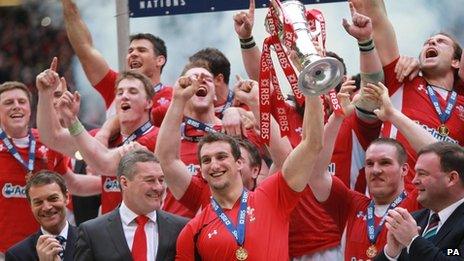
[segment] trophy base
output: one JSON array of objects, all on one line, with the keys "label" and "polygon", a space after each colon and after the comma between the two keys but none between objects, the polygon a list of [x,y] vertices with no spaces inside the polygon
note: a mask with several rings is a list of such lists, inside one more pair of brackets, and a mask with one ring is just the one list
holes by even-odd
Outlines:
[{"label": "trophy base", "polygon": [[323,57],[313,61],[309,61],[309,64],[305,65],[303,70],[300,73],[298,79],[298,86],[302,93],[307,96],[316,96],[327,93],[332,89],[336,87],[341,81],[343,77],[343,66],[341,62],[334,58],[330,57]]}]

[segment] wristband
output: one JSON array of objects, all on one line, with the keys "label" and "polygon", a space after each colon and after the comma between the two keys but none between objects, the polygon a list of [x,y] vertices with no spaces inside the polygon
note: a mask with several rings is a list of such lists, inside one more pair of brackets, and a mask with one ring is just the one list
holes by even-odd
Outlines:
[{"label": "wristband", "polygon": [[68,127],[68,129],[70,133],[72,136],[76,136],[83,132],[85,129],[81,122],[78,120],[77,120]]},{"label": "wristband", "polygon": [[239,39],[240,43],[241,49],[250,49],[256,46],[256,43],[252,35],[250,38],[244,39]]},{"label": "wristband", "polygon": [[371,37],[370,39],[365,41],[359,42],[358,43],[359,50],[362,52],[367,52],[372,51],[375,47],[374,41]]}]

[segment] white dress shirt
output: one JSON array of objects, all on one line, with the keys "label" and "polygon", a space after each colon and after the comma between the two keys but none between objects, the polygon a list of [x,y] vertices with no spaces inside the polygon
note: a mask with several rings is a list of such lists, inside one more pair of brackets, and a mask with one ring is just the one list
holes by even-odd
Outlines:
[{"label": "white dress shirt", "polygon": [[[155,211],[154,211],[144,215],[149,218],[147,223],[145,225],[145,231],[147,239],[147,261],[155,261],[158,248],[158,241],[159,237],[158,228],[156,224],[157,217]],[[135,232],[137,227],[137,224],[135,220],[138,215],[131,210],[122,202],[119,211],[121,217],[122,225],[127,244],[130,250],[132,251],[132,246],[134,239]]]}]

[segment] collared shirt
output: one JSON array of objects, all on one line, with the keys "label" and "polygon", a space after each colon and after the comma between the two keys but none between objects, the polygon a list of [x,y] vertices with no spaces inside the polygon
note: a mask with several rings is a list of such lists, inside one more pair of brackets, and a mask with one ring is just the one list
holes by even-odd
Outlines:
[{"label": "collared shirt", "polygon": [[[463,203],[464,203],[464,198],[463,198],[445,208],[437,213],[439,217],[439,221],[437,229],[437,233],[446,221],[459,206]],[[410,245],[411,246],[415,239],[419,237],[419,235],[414,236],[411,241],[407,246],[407,253],[409,254]],[[396,260],[400,256],[392,257],[388,256],[385,252],[387,259],[392,260]],[[429,223],[431,216],[436,212],[430,211],[427,224]],[[426,228],[424,228],[423,233],[427,230],[428,224]]]},{"label": "collared shirt", "polygon": [[[56,237],[57,236],[61,236],[67,240],[69,225],[67,221],[64,227],[59,234],[60,235],[57,235],[50,233],[47,231],[42,227],[41,226],[41,231],[43,235],[52,235]],[[66,248],[66,243],[67,243],[66,241],[63,245],[63,248]]]},{"label": "collared shirt", "polygon": [[[144,215],[149,218],[148,222],[145,225],[145,231],[147,239],[147,261],[155,261],[157,252],[159,241],[158,243],[159,236],[158,232],[158,228],[156,224],[157,219],[156,212],[154,211]],[[119,211],[121,218],[124,233],[129,249],[132,250],[132,246],[134,239],[135,232],[137,227],[137,224],[135,220],[138,215],[131,210],[122,202]]]}]

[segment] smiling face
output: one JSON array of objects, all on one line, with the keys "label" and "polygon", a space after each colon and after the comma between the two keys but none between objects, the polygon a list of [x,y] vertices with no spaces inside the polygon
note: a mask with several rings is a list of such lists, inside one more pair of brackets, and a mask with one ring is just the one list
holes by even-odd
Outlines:
[{"label": "smiling face", "polygon": [[398,154],[396,149],[393,145],[380,143],[377,143],[370,145],[366,151],[365,169],[367,186],[371,195],[378,204],[384,204],[391,203],[394,199],[404,188],[404,184],[403,177],[407,174],[408,168],[406,163],[400,164],[398,160]]},{"label": "smiling face", "polygon": [[133,70],[145,75],[151,79],[155,73],[159,76],[161,72],[161,68],[164,64],[165,60],[164,56],[156,54],[153,44],[147,39],[134,39],[130,44],[126,58],[127,66],[128,69]]},{"label": "smiling face", "polygon": [[152,101],[148,97],[143,83],[139,79],[131,78],[125,78],[120,81],[116,89],[116,96],[115,101],[117,114],[121,123],[134,122],[132,123],[142,124],[148,120],[148,112],[152,105]]},{"label": "smiling face", "polygon": [[166,187],[164,180],[164,176],[159,163],[150,161],[146,162],[138,162],[134,164],[135,169],[131,179],[125,176],[120,176],[120,182],[123,193],[123,200],[127,207],[137,214],[139,215],[146,214],[160,208],[162,203]]},{"label": "smiling face", "polygon": [[67,194],[63,194],[58,184],[56,183],[50,183],[50,184],[31,186],[29,190],[29,194],[31,209],[35,218],[40,225],[48,232],[56,235],[59,234],[66,224],[66,206],[69,198]]},{"label": "smiling face", "polygon": [[201,82],[198,90],[193,97],[189,99],[186,105],[186,109],[190,111],[201,112],[210,110],[214,110],[215,88],[214,84],[213,75],[207,70],[204,68],[196,67],[190,69],[186,71],[185,76],[194,78],[198,78],[202,73],[204,76],[203,81]]},{"label": "smiling face", "polygon": [[28,96],[24,90],[20,89],[13,89],[2,92],[0,95],[0,120],[2,128],[12,137],[17,138],[21,138],[27,135],[31,113],[31,109],[30,102]]},{"label": "smiling face", "polygon": [[455,49],[453,40],[449,37],[442,34],[438,34],[431,37],[425,42],[423,46],[419,57],[421,69],[424,73],[430,73],[434,72],[439,73],[448,72],[452,72],[459,67],[459,60],[454,58]]},{"label": "smiling face", "polygon": [[217,191],[225,191],[232,187],[242,183],[240,172],[243,164],[241,159],[234,159],[232,153],[230,144],[224,141],[215,141],[217,142],[206,143],[201,147],[200,154],[201,173],[203,177],[208,183],[212,190]]},{"label": "smiling face", "polygon": [[413,183],[416,187],[418,191],[417,201],[424,207],[431,209],[435,211],[440,211],[443,207],[439,204],[449,197],[449,173],[444,172],[441,170],[440,159],[437,154],[430,152],[419,155],[415,168],[416,174],[413,180]]}]

